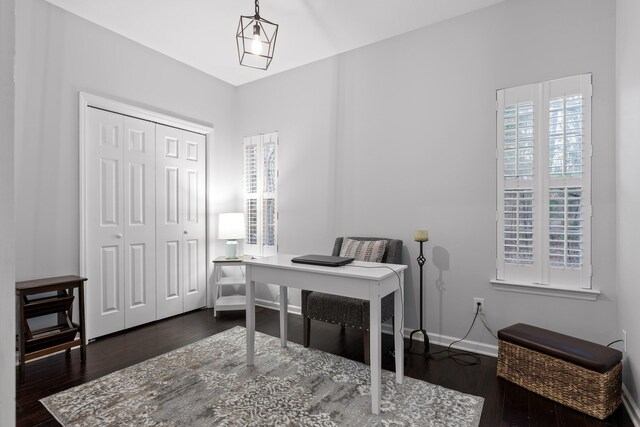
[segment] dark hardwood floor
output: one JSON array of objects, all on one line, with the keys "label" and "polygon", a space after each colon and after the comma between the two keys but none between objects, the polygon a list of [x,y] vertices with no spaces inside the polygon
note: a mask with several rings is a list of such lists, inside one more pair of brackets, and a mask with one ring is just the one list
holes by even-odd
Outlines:
[{"label": "dark hardwood floor", "polygon": [[[194,342],[237,325],[245,326],[244,312],[224,312],[217,320],[213,315],[213,310],[200,310],[99,339],[87,346],[87,364],[81,365],[79,350],[72,350],[70,355],[57,354],[27,363],[25,383],[17,386],[17,426],[54,426],[59,425],[38,400],[46,396],[89,381],[134,364]],[[496,358],[480,356],[481,364],[472,366],[463,366],[446,357],[446,353],[441,353],[428,360],[422,354],[408,354],[405,367],[407,376],[485,398],[480,426],[634,426],[623,405],[604,423],[534,394],[496,377]],[[311,346],[352,360],[363,361],[363,346],[360,331],[347,328],[342,334],[339,327],[318,322],[312,322]],[[273,336],[279,336],[279,317],[277,311],[258,308],[256,315],[256,330]],[[302,344],[302,317],[289,314],[289,340]],[[388,352],[394,347],[391,336],[383,335],[383,347],[382,368],[394,371],[394,361]],[[421,342],[411,350],[423,351]],[[433,352],[443,349],[432,345]]]}]

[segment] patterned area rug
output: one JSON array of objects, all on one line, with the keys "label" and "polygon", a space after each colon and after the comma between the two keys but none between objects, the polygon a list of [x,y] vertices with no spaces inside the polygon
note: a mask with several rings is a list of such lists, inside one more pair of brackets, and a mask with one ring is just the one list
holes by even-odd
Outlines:
[{"label": "patterned area rug", "polygon": [[409,426],[478,426],[484,399],[406,377],[404,385],[395,384],[395,373],[382,370],[382,394],[381,415],[370,414],[369,366],[292,343],[282,349],[278,338],[256,333],[256,354],[254,367],[245,366],[245,328],[235,327],[229,330],[90,382],[40,400],[59,422],[66,426],[144,425],[189,426]]}]

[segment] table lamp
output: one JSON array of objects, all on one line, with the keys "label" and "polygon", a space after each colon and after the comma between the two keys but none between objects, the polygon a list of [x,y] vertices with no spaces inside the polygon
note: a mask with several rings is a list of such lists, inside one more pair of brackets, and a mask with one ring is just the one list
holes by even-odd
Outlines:
[{"label": "table lamp", "polygon": [[245,217],[244,213],[219,213],[218,238],[222,240],[227,240],[226,247],[226,259],[237,259],[237,248],[238,244],[237,240],[246,238]]}]

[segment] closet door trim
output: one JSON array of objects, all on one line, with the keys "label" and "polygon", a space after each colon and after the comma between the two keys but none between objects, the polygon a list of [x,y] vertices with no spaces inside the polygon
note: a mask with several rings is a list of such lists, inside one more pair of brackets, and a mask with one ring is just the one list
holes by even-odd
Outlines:
[{"label": "closet door trim", "polygon": [[[189,121],[173,117],[160,113],[126,104],[106,98],[84,92],[79,92],[79,102],[81,118],[84,111],[89,106],[110,111],[116,113],[165,125],[205,135],[210,134],[213,130],[212,125],[198,123],[194,121]],[[81,126],[83,121],[80,121]]]}]

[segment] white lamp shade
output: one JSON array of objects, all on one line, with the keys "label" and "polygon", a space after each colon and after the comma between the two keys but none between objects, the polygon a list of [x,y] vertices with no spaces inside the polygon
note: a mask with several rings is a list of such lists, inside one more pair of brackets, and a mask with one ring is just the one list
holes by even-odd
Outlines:
[{"label": "white lamp shade", "polygon": [[218,239],[229,240],[243,239],[246,238],[245,217],[244,213],[219,213]]}]

